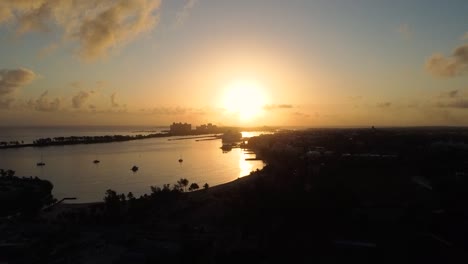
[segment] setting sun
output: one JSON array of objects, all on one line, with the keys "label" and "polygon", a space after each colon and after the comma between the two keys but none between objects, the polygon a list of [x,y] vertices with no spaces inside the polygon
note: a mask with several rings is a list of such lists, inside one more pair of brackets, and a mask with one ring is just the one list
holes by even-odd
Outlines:
[{"label": "setting sun", "polygon": [[247,121],[252,119],[260,115],[262,111],[263,107],[266,103],[266,95],[264,94],[263,87],[258,83],[254,81],[241,81],[237,80],[232,82],[226,87],[224,95],[223,106],[229,113],[237,114],[242,121]]}]

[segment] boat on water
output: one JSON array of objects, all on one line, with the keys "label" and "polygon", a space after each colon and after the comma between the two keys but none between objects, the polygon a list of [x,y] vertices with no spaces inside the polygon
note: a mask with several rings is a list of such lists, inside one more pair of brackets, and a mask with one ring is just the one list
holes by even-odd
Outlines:
[{"label": "boat on water", "polygon": [[177,161],[180,163],[184,162],[183,161],[183,159],[181,158]]},{"label": "boat on water", "polygon": [[41,161],[36,163],[37,166],[45,166],[45,163],[43,161],[43,157],[41,153]]},{"label": "boat on water", "polygon": [[134,165],[134,166],[130,169],[134,172],[138,171],[139,168],[138,167]]},{"label": "boat on water", "polygon": [[97,160],[97,159],[92,162],[95,164],[101,163],[100,162],[100,160]]},{"label": "boat on water", "polygon": [[233,146],[232,144],[228,143],[224,143],[221,147],[222,150],[225,151],[231,151]]}]

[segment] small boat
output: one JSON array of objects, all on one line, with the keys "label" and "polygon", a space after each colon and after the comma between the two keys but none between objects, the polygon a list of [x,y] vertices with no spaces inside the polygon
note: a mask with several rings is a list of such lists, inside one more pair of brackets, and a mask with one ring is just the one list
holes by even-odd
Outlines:
[{"label": "small boat", "polygon": [[100,161],[96,159],[96,160],[93,161],[94,164],[96,164],[100,163]]},{"label": "small boat", "polygon": [[41,161],[36,163],[37,166],[44,166],[45,164],[43,161],[43,157],[41,153]]},{"label": "small boat", "polygon": [[231,151],[233,147],[233,145],[228,143],[223,143],[222,147],[221,148],[222,150],[228,152],[226,151]]},{"label": "small boat", "polygon": [[180,162],[178,163],[182,163],[183,161],[183,159],[181,157],[178,161]]},{"label": "small boat", "polygon": [[135,172],[139,169],[138,167],[134,165],[131,169],[134,173]]}]

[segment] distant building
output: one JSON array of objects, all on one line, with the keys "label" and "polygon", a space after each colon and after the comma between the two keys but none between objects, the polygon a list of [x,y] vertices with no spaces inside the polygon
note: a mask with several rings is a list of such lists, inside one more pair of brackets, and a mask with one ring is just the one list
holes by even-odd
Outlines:
[{"label": "distant building", "polygon": [[207,123],[209,124],[204,124],[196,127],[196,132],[199,133],[217,133],[219,132],[219,128],[215,125],[211,124],[213,123]]},{"label": "distant building", "polygon": [[170,126],[170,133],[173,135],[187,135],[192,133],[191,124],[185,123],[175,123],[175,122],[171,125]]}]

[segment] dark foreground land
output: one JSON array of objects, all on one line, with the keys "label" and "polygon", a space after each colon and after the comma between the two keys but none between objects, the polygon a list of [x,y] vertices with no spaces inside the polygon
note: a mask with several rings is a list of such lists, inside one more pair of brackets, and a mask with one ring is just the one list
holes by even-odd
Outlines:
[{"label": "dark foreground land", "polygon": [[[285,132],[252,138],[247,146],[268,164],[264,169],[230,183],[192,192],[185,192],[183,183],[151,188],[151,194],[136,198],[131,195],[120,195],[108,189],[103,203],[87,204],[59,204],[46,210],[25,209],[19,204],[16,211],[10,206],[0,222],[0,262],[15,263],[281,263],[289,262],[300,263],[468,263],[468,130],[461,128],[403,129],[321,129]],[[29,195],[31,187],[19,188],[8,186],[11,178],[1,186],[0,192]],[[35,192],[33,199],[48,197],[47,193]]]}]

